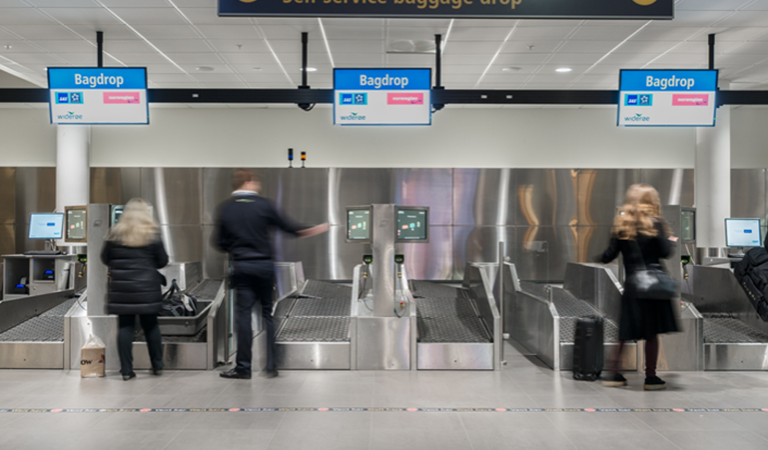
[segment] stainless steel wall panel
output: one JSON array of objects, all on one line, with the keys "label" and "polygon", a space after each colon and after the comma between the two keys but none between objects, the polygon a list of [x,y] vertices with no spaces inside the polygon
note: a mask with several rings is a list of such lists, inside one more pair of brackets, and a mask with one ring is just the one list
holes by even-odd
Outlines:
[{"label": "stainless steel wall panel", "polygon": [[640,169],[579,169],[577,173],[577,202],[578,214],[577,225],[584,226],[612,225],[616,214],[616,209],[623,204],[626,191],[628,187],[642,181],[642,174]]},{"label": "stainless steel wall panel", "polygon": [[593,258],[601,254],[607,249],[611,236],[611,226],[598,226],[594,227],[577,227],[577,237],[574,248],[575,252],[573,262],[593,262]]},{"label": "stainless steel wall panel", "polygon": [[199,225],[160,225],[161,235],[170,258],[170,262],[198,262],[203,260],[202,242],[203,244],[202,227]]},{"label": "stainless steel wall panel", "polygon": [[12,254],[16,252],[16,234],[15,227],[13,223],[0,223],[0,255],[5,255]]},{"label": "stainless steel wall panel", "polygon": [[517,210],[515,214],[515,225],[530,226],[558,226],[574,224],[577,212],[576,193],[576,176],[577,172],[569,169],[516,169],[514,173],[514,193],[509,195],[514,195]]},{"label": "stainless steel wall panel", "polygon": [[328,172],[328,204],[329,212],[328,221],[332,224],[346,226],[345,207],[352,206],[392,203],[394,202],[392,169],[353,169],[331,168]]},{"label": "stainless steel wall panel", "polygon": [[694,200],[694,173],[693,169],[641,169],[641,181],[656,188],[659,193],[662,205],[668,205],[693,206]]},{"label": "stainless steel wall panel", "polygon": [[328,206],[329,202],[328,169],[286,169],[266,169],[261,172],[267,182],[263,195],[275,201],[278,208],[292,219],[300,223],[310,225],[318,224],[328,221]]},{"label": "stainless steel wall panel", "polygon": [[575,260],[576,255],[577,227],[557,226],[555,227],[516,227],[516,234],[515,243],[512,248],[512,261],[516,266],[520,280],[539,281],[556,281],[564,279],[565,269],[567,263]]},{"label": "stainless steel wall panel", "polygon": [[0,224],[14,224],[16,217],[16,184],[15,177],[16,169],[8,167],[0,167]]},{"label": "stainless steel wall panel", "polygon": [[759,218],[764,221],[763,225],[766,225],[765,220],[768,213],[766,206],[766,169],[733,169],[731,172],[731,217],[742,218]]},{"label": "stainless steel wall panel", "polygon": [[394,196],[394,203],[399,206],[426,206],[430,208],[430,215],[429,220],[431,225],[449,225],[453,223],[453,201],[452,197],[453,185],[453,169],[392,169]]},{"label": "stainless steel wall panel", "polygon": [[200,225],[202,221],[202,168],[143,168],[141,172],[141,196],[154,206],[155,215],[161,225]]},{"label": "stainless steel wall panel", "polygon": [[275,237],[276,260],[287,262],[302,261],[305,275],[307,279],[323,279],[352,280],[354,266],[361,262],[363,254],[372,252],[369,244],[345,243],[345,228],[340,226],[331,226],[329,232],[321,235],[300,239],[278,232]]},{"label": "stainless steel wall panel", "polygon": [[515,222],[514,217],[516,210],[517,197],[514,180],[514,173],[519,172],[512,169],[453,169],[453,224],[458,225],[497,226],[513,225]]},{"label": "stainless steel wall panel", "polygon": [[404,255],[409,278],[420,280],[424,279],[433,280],[452,280],[453,263],[453,227],[447,226],[430,226],[429,231],[429,243],[414,243],[396,244],[396,252]]},{"label": "stainless steel wall panel", "polygon": [[[493,262],[498,260],[498,241],[507,243],[507,254],[511,254],[510,246],[514,245],[516,238],[516,229],[512,227],[489,227],[453,226],[453,280],[463,280],[466,262]],[[409,266],[409,271],[413,270],[412,265],[406,261]],[[411,274],[410,278],[419,279]]]},{"label": "stainless steel wall panel", "polygon": [[202,223],[205,225],[211,225],[215,223],[215,215],[218,205],[229,197],[232,191],[230,179],[234,169],[228,168],[204,168],[202,171]]},{"label": "stainless steel wall panel", "polygon": [[90,168],[90,203],[94,203],[118,205],[124,205],[132,198],[141,196],[141,168],[94,168]]},{"label": "stainless steel wall panel", "polygon": [[53,212],[56,207],[55,201],[56,179],[55,168],[41,168],[25,167],[16,169],[15,178],[16,199],[15,204],[15,214],[16,252],[21,253],[28,250],[43,250],[45,245],[44,240],[32,240],[28,239],[29,218],[31,213],[40,212]]},{"label": "stainless steel wall panel", "polygon": [[211,239],[214,227],[211,225],[202,225],[202,250],[203,278],[208,279],[223,279],[226,275],[226,254],[217,250],[211,243]]}]

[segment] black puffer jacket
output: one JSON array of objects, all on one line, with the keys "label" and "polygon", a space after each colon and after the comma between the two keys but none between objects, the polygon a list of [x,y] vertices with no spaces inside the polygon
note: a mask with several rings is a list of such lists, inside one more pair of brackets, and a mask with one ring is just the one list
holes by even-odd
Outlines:
[{"label": "black puffer jacket", "polygon": [[109,267],[110,276],[107,309],[107,314],[130,315],[156,314],[160,312],[162,305],[161,276],[157,270],[167,265],[169,259],[162,242],[159,238],[152,243],[143,247],[131,247],[125,246],[115,241],[106,241],[102,249],[101,258],[102,262]]}]

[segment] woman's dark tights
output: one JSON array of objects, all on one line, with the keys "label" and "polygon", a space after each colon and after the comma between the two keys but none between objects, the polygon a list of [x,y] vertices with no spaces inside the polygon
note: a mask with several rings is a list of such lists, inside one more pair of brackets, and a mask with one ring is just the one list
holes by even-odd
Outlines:
[{"label": "woman's dark tights", "polygon": [[[645,374],[647,378],[650,378],[656,376],[656,369],[658,360],[659,346],[658,336],[653,336],[653,337],[645,341]],[[611,365],[611,372],[618,373],[621,363],[623,350],[625,345],[625,341],[619,341],[619,345],[616,350]]]}]

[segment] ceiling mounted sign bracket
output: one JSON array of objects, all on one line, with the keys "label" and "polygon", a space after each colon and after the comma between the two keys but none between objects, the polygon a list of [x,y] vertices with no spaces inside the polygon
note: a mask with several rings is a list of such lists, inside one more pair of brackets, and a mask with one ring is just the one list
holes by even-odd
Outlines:
[{"label": "ceiling mounted sign bracket", "polygon": [[[301,67],[302,84],[297,88],[304,90],[309,90],[310,86],[307,84],[308,78],[308,32],[301,32],[302,54],[302,69]],[[314,109],[315,103],[297,103],[297,106],[301,109],[308,112]]]},{"label": "ceiling mounted sign bracket", "polygon": [[[435,91],[441,91],[445,89],[441,83],[441,76],[442,64],[441,60],[442,46],[442,34],[435,34],[435,48],[436,58],[435,67],[435,85],[432,89]],[[438,111],[443,109],[446,104],[443,103],[432,102],[433,111]]]}]

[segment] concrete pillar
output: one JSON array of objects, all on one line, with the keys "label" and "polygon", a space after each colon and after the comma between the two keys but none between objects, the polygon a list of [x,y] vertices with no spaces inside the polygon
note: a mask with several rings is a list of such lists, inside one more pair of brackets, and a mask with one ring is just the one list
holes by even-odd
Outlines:
[{"label": "concrete pillar", "polygon": [[[722,106],[716,110],[716,127],[701,127],[696,129],[695,191],[697,247],[701,248],[720,249],[725,247],[725,236],[724,219],[730,217],[730,194],[731,146],[730,106]],[[727,83],[720,82],[720,89],[728,88]],[[717,256],[714,251],[710,251],[710,256]]]},{"label": "concrete pillar", "polygon": [[56,210],[63,213],[66,206],[80,206],[89,204],[90,186],[90,153],[91,127],[82,125],[57,125],[56,188]]}]

